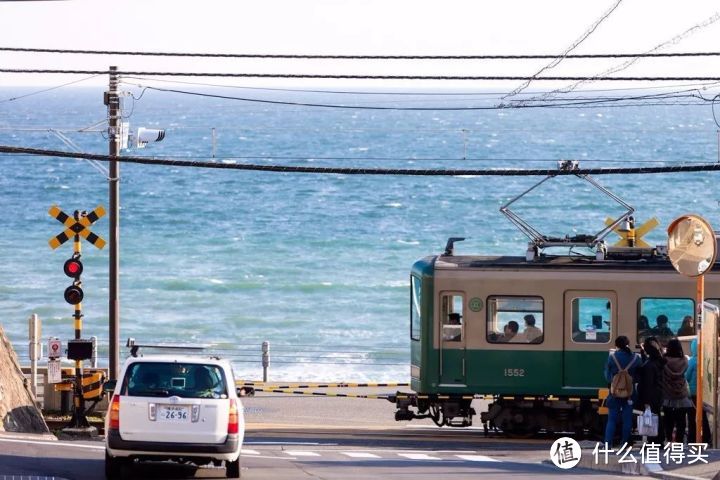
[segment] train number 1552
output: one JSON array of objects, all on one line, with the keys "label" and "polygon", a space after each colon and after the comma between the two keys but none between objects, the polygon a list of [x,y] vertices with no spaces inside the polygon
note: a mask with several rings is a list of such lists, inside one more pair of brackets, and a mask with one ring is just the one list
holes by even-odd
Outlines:
[{"label": "train number 1552", "polygon": [[512,368],[507,368],[505,369],[504,370],[504,376],[507,377],[524,377],[525,375],[525,371],[524,369]]}]

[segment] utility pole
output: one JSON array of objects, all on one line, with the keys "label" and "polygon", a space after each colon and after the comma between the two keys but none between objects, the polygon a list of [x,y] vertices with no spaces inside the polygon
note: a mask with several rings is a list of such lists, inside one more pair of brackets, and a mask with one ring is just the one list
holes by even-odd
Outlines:
[{"label": "utility pole", "polygon": [[116,66],[110,66],[109,89],[105,94],[105,103],[108,108],[108,131],[110,163],[108,183],[109,187],[109,218],[110,222],[109,239],[109,366],[108,377],[112,380],[116,380],[119,372],[119,180],[119,164],[115,158],[119,156],[120,148],[120,126],[121,122],[120,101],[118,91],[118,85],[119,79]]}]

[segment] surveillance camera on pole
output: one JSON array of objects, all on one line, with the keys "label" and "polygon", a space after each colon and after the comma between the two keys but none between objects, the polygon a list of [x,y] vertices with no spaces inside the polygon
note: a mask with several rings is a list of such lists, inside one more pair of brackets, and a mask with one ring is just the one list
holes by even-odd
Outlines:
[{"label": "surveillance camera on pole", "polygon": [[163,140],[165,136],[165,129],[151,129],[140,127],[137,131],[137,140],[138,146],[143,146],[150,142],[158,142]]},{"label": "surveillance camera on pole", "polygon": [[142,127],[139,127],[136,134],[136,148],[144,148],[148,143],[153,142],[158,142],[163,140],[165,136],[165,129],[150,129]]}]

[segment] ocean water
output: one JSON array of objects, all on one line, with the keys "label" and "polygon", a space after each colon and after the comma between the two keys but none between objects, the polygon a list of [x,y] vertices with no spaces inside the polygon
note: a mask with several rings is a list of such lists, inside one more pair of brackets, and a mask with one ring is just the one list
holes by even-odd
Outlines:
[{"label": "ocean water", "polygon": [[[121,170],[121,336],[148,342],[204,343],[233,360],[240,377],[260,378],[260,343],[271,342],[270,378],[281,380],[407,381],[409,377],[409,270],[416,258],[441,252],[449,236],[469,237],[457,246],[457,253],[523,255],[527,239],[498,212],[501,205],[539,181],[539,177],[406,177],[270,173],[122,164]],[[669,106],[469,111],[368,111],[255,104],[148,91],[137,101],[127,100],[124,110],[132,127],[166,128],[164,141],[127,154],[194,158],[222,162],[327,166],[422,168],[555,168],[555,159],[580,159],[582,167],[662,165],[718,161],[718,134],[710,106]],[[73,337],[72,307],[63,302],[63,291],[71,282],[62,272],[63,262],[72,255],[70,242],[53,252],[46,241],[63,229],[46,211],[54,203],[68,212],[109,204],[106,178],[85,161],[0,154],[0,322],[24,359],[27,351],[27,317],[36,312],[44,322],[42,336]],[[0,89],[0,144],[68,150],[48,128],[78,130],[106,119],[101,88],[71,88],[2,103],[26,91]],[[635,207],[639,224],[655,215],[662,225],[645,238],[652,244],[665,243],[665,227],[680,214],[694,212],[719,225],[717,173],[595,176],[597,180]],[[552,179],[512,208],[548,236],[601,231],[605,217],[619,215],[622,209],[577,177]],[[84,336],[98,336],[101,355],[107,354],[107,252],[83,243]],[[107,141],[102,133],[65,132],[82,150],[107,154]],[[352,103],[420,105],[428,99],[356,96]],[[266,91],[263,96],[298,101],[298,94]],[[107,216],[91,229],[107,239]],[[307,93],[302,100],[318,102],[319,96]],[[338,103],[338,97],[325,95],[320,100]]]}]

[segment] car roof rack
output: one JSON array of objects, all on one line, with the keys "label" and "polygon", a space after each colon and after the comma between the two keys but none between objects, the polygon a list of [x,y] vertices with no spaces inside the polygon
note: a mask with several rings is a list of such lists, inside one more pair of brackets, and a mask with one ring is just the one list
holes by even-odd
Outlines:
[{"label": "car roof rack", "polygon": [[130,350],[131,356],[136,357],[138,356],[139,350],[141,348],[163,349],[174,350],[182,350],[201,351],[208,348],[204,345],[174,344],[162,343],[155,344],[151,343],[145,343],[141,344],[136,342],[135,338],[128,338],[126,345]]}]

